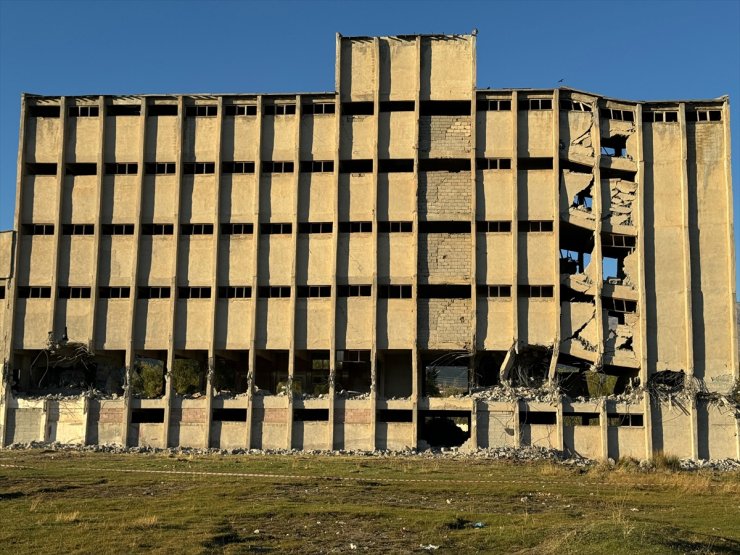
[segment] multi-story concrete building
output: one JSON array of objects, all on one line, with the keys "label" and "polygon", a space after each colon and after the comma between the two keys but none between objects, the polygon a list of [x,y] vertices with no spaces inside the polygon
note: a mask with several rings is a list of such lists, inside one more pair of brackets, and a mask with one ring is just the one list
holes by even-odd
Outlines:
[{"label": "multi-story concrete building", "polygon": [[695,458],[739,457],[737,388],[738,372],[728,99],[652,102],[623,101],[569,89],[476,89],[475,36],[337,37],[335,93],[49,97],[26,95],[22,99],[15,230],[1,235],[4,376],[0,410],[2,443],[34,440],[239,448],[360,449],[466,445],[473,447],[543,445],[595,457],[647,457],[658,450]]}]

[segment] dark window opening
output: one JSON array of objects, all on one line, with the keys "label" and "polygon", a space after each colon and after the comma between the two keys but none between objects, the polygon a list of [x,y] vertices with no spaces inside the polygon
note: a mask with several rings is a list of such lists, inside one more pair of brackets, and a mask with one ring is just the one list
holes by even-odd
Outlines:
[{"label": "dark window opening", "polygon": [[453,158],[446,158],[428,159],[424,158],[419,160],[418,167],[419,171],[442,171],[451,172],[470,171],[471,167],[471,160],[466,158],[461,159]]},{"label": "dark window opening", "polygon": [[329,421],[329,409],[303,409],[294,409],[293,413],[294,421],[300,422],[323,421]]},{"label": "dark window opening", "polygon": [[300,171],[308,173],[330,173],[334,171],[334,161],[329,160],[327,161],[300,161]]},{"label": "dark window opening", "polygon": [[608,426],[613,427],[642,427],[644,424],[643,414],[639,414],[607,413],[607,418]]},{"label": "dark window opening", "polygon": [[370,392],[371,388],[371,352],[368,350],[336,350],[335,389],[339,392],[345,395],[361,394]]},{"label": "dark window opening", "polygon": [[511,100],[485,99],[479,99],[477,102],[477,111],[511,111]]},{"label": "dark window opening", "polygon": [[567,111],[573,111],[592,112],[592,108],[590,104],[584,102],[567,99],[563,99],[565,100],[560,100],[560,110]]},{"label": "dark window opening", "polygon": [[568,427],[581,426],[600,426],[600,417],[598,413],[580,412],[574,412],[572,413],[563,413],[563,425]]},{"label": "dark window opening", "polygon": [[[563,159],[560,159],[560,170],[568,170],[572,172],[580,173],[585,174],[592,174],[592,167]],[[603,169],[602,171],[602,178],[603,176]]]},{"label": "dark window opening", "polygon": [[33,105],[28,107],[29,115],[32,117],[55,118],[60,118],[60,106],[56,105]]},{"label": "dark window opening", "polygon": [[213,174],[215,171],[215,162],[185,162],[184,165],[184,173],[189,175],[198,174]]},{"label": "dark window opening", "polygon": [[260,226],[260,233],[264,235],[281,234],[292,234],[292,223],[261,223]]},{"label": "dark window opening", "polygon": [[378,172],[381,173],[409,172],[413,172],[414,167],[414,163],[413,159],[382,159],[378,161]]},{"label": "dark window opening", "polygon": [[51,297],[51,287],[27,286],[19,286],[18,289],[18,297],[22,299],[39,298],[47,298],[47,299]]},{"label": "dark window opening", "polygon": [[[661,123],[665,122],[667,123],[674,122],[672,123],[678,122],[678,111],[644,111],[642,115],[642,121],[649,123]],[[688,118],[688,111],[687,113],[687,120]]]},{"label": "dark window opening", "polygon": [[697,122],[720,121],[722,120],[721,110],[686,110],[686,120],[689,122]]},{"label": "dark window opening", "polygon": [[519,100],[518,105],[518,109],[521,111],[525,111],[530,110],[534,111],[539,110],[552,110],[552,99],[546,98],[531,98],[527,99]]},{"label": "dark window opening", "polygon": [[571,250],[561,246],[560,251],[559,270],[560,274],[564,274],[573,275],[585,272],[585,269],[591,261],[591,250],[594,245],[587,245],[588,250]]},{"label": "dark window opening", "polygon": [[96,175],[97,171],[97,164],[93,163],[67,163],[66,166],[66,175],[83,176]]},{"label": "dark window opening", "polygon": [[372,285],[337,285],[337,293],[338,297],[367,297],[371,296]]},{"label": "dark window opening", "polygon": [[374,115],[374,103],[370,101],[362,101],[360,102],[343,102],[341,105],[341,112],[343,116],[357,116]]},{"label": "dark window opening", "polygon": [[326,286],[312,285],[308,285],[304,286],[297,286],[297,298],[325,298],[331,296],[331,286],[327,285]]},{"label": "dark window opening", "polygon": [[411,100],[407,101],[399,100],[394,101],[381,101],[379,108],[380,112],[411,112],[415,111],[415,101]]},{"label": "dark window opening", "polygon": [[471,285],[457,285],[443,284],[437,285],[427,284],[425,285],[419,285],[417,293],[419,299],[428,299],[441,298],[445,299],[466,298],[471,298]]},{"label": "dark window opening", "polygon": [[214,228],[213,224],[181,224],[181,229],[180,227],[181,234],[186,236],[193,235],[212,235]]},{"label": "dark window opening", "polygon": [[333,226],[333,222],[302,222],[298,224],[298,232],[305,234],[325,234],[332,233]]},{"label": "dark window opening", "polygon": [[218,109],[218,105],[198,105],[194,106],[186,106],[186,117],[213,117],[217,116]]},{"label": "dark window opening", "polygon": [[476,170],[506,170],[511,169],[511,159],[505,158],[476,158]]},{"label": "dark window opening", "polygon": [[218,422],[247,422],[247,409],[243,408],[217,408],[212,410],[212,420]]},{"label": "dark window opening", "polygon": [[606,138],[604,137],[601,138],[601,154],[610,157],[627,157],[627,136],[617,135],[615,136]]},{"label": "dark window opening", "polygon": [[178,104],[152,104],[148,109],[147,114],[150,116],[178,116]]},{"label": "dark window opening", "polygon": [[178,298],[183,299],[207,299],[211,298],[211,287],[207,286],[182,286],[178,288]]},{"label": "dark window opening", "polygon": [[5,286],[0,286],[0,300],[4,300],[6,297],[6,291]]},{"label": "dark window opening", "polygon": [[554,289],[552,285],[525,285],[518,285],[518,294],[520,297],[533,298],[549,298],[553,297]]},{"label": "dark window opening", "polygon": [[349,222],[339,222],[339,233],[367,233],[372,232],[372,222],[366,221],[353,221]]},{"label": "dark window opening", "polygon": [[518,221],[518,232],[553,232],[553,221],[539,221],[531,220],[529,221]]},{"label": "dark window opening", "polygon": [[219,286],[218,289],[218,294],[219,298],[225,299],[244,298],[251,298],[252,289],[251,286]]},{"label": "dark window opening", "polygon": [[163,174],[176,174],[176,162],[150,162],[145,164],[145,172],[148,174],[162,175]]},{"label": "dark window opening", "polygon": [[68,113],[69,117],[98,117],[99,113],[99,106],[73,106],[68,108]]},{"label": "dark window opening", "polygon": [[141,104],[112,104],[107,107],[106,111],[106,115],[111,116],[141,116]]},{"label": "dark window opening", "polygon": [[62,224],[62,235],[94,235],[94,224]]},{"label": "dark window opening", "polygon": [[58,289],[58,294],[60,299],[87,299],[91,298],[91,287],[82,287],[60,286]]},{"label": "dark window opening", "polygon": [[511,298],[511,285],[477,285],[477,293],[479,296],[493,298]]},{"label": "dark window opening", "polygon": [[31,175],[57,175],[57,163],[26,163],[26,174]]},{"label": "dark window opening", "polygon": [[294,162],[290,161],[263,161],[261,169],[262,173],[294,173]]},{"label": "dark window opening", "polygon": [[443,410],[435,411],[420,411],[418,436],[420,440],[425,442],[431,447],[458,447],[464,444],[470,437],[471,415],[470,411],[447,411]]},{"label": "dark window opening", "polygon": [[413,422],[413,410],[385,409],[379,409],[377,412],[377,422],[392,423],[409,423]]},{"label": "dark window opening", "polygon": [[602,297],[602,306],[604,310],[606,310],[621,313],[635,313],[637,310],[637,301],[619,299],[606,297]]},{"label": "dark window opening", "polygon": [[294,115],[296,112],[296,104],[275,104],[273,105],[264,105],[264,111],[265,115],[271,116],[275,116]]},{"label": "dark window opening", "polygon": [[529,158],[518,158],[518,170],[545,170],[553,168],[553,159],[551,158],[542,157],[536,158],[533,157]]},{"label": "dark window opening", "polygon": [[222,172],[226,174],[253,174],[255,171],[255,163],[251,161],[224,161],[222,164]]},{"label": "dark window opening", "polygon": [[634,111],[629,110],[603,108],[599,110],[601,118],[614,120],[621,121],[634,122]]},{"label": "dark window opening", "polygon": [[131,410],[131,424],[154,423],[164,423],[164,409],[161,408],[135,409],[137,408]]},{"label": "dark window opening", "polygon": [[303,104],[302,107],[302,114],[312,114],[316,115],[329,114],[335,114],[335,103],[331,102],[327,102],[323,103]]},{"label": "dark window opening", "polygon": [[22,224],[21,230],[24,235],[54,235],[54,224]]},{"label": "dark window opening", "polygon": [[171,290],[169,286],[139,286],[137,292],[137,298],[146,300],[151,299],[169,299],[171,295]]},{"label": "dark window opening", "polygon": [[138,173],[138,163],[105,163],[105,173],[109,175],[133,175]]},{"label": "dark window opening", "polygon": [[252,234],[254,226],[250,223],[221,223],[221,234],[226,235],[239,235]]},{"label": "dark window opening", "polygon": [[380,285],[378,294],[379,298],[390,299],[408,299],[412,298],[412,285]]},{"label": "dark window opening", "polygon": [[492,233],[511,232],[511,221],[476,221],[476,232]]},{"label": "dark window opening", "polygon": [[289,298],[291,295],[290,286],[258,286],[258,296],[261,298]]},{"label": "dark window opening", "polygon": [[99,288],[99,297],[102,299],[124,299],[130,298],[131,287],[119,287],[103,286]]},{"label": "dark window opening", "polygon": [[432,100],[428,100],[420,102],[420,115],[425,116],[454,116],[471,115],[471,102],[467,100],[438,101]]},{"label": "dark window opening", "polygon": [[340,160],[339,165],[339,173],[371,173],[373,170],[373,161],[370,159],[354,159],[352,160]]},{"label": "dark window opening", "polygon": [[246,104],[242,105],[225,105],[225,116],[255,116],[257,113],[257,106],[253,104]]},{"label": "dark window opening", "polygon": [[144,235],[173,235],[174,231],[174,224],[141,224],[141,233]]},{"label": "dark window opening", "polygon": [[471,229],[471,223],[468,221],[419,221],[419,233],[445,233],[456,234],[470,233]]},{"label": "dark window opening", "polygon": [[602,167],[600,171],[601,179],[619,179],[634,182],[636,177],[636,172],[632,171],[623,170],[612,168]]},{"label": "dark window opening", "polygon": [[556,412],[542,412],[524,411],[520,411],[519,416],[520,424],[539,425],[556,425]]},{"label": "dark window opening", "polygon": [[378,233],[397,233],[399,232],[406,233],[412,232],[413,228],[413,222],[409,221],[379,221],[378,224]]}]

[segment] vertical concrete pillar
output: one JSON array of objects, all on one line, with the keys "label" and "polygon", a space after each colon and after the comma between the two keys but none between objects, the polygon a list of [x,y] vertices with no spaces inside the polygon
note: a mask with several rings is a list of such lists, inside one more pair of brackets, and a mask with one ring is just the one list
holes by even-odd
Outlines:
[{"label": "vertical concrete pillar", "polygon": [[597,351],[596,366],[600,368],[604,358],[605,346],[603,308],[602,296],[604,279],[603,272],[603,256],[601,235],[603,226],[602,211],[601,164],[601,131],[598,102],[593,104],[592,119],[592,139],[595,161],[593,171],[592,200],[592,211],[596,225],[594,233],[594,249],[592,253],[590,263],[595,265],[595,274],[596,286],[594,291],[595,317],[597,328]]},{"label": "vertical concrete pillar", "polygon": [[601,400],[598,405],[599,411],[599,420],[601,440],[601,456],[603,460],[607,460],[609,457],[608,430],[608,419],[607,400]]},{"label": "vertical concrete pillar", "polygon": [[[640,383],[644,389],[647,385],[650,373],[648,365],[648,349],[656,348],[648,344],[647,337],[647,314],[646,305],[647,301],[645,275],[646,270],[645,251],[645,176],[644,143],[642,119],[642,104],[637,104],[635,113],[638,149],[636,153],[637,163],[637,201],[632,213],[638,214],[636,219],[637,233],[636,247],[638,251],[639,281],[638,290],[638,306],[641,314],[639,338],[640,350]],[[653,452],[653,425],[651,411],[651,402],[649,392],[645,390],[643,403],[645,439],[645,459],[651,459]]]},{"label": "vertical concrete pillar", "polygon": [[371,445],[374,450],[377,445],[377,428],[376,424],[377,416],[378,385],[377,368],[377,332],[378,310],[378,193],[379,155],[378,151],[379,139],[380,100],[380,70],[381,62],[380,41],[376,36],[373,40],[375,58],[373,112],[373,138],[372,153],[373,157],[372,194],[372,258],[374,262],[372,271],[371,300],[372,304],[371,361],[371,382],[370,405],[371,412],[370,427]]},{"label": "vertical concrete pillar", "polygon": [[[470,99],[471,107],[470,111],[471,127],[470,170],[471,203],[470,207],[471,249],[470,255],[471,265],[470,277],[471,301],[470,347],[471,355],[469,359],[469,384],[474,383],[474,378],[477,348],[477,337],[478,313],[477,309],[478,299],[476,286],[477,282],[477,234],[476,227],[477,205],[477,179],[478,175],[476,167],[477,147],[477,105],[476,82],[476,36],[471,36],[472,57],[470,81]],[[477,412],[478,406],[476,401],[472,399],[470,435],[470,444],[472,448],[478,448],[477,427]]]},{"label": "vertical concrete pillar", "polygon": [[300,167],[301,95],[295,97],[296,104],[294,137],[295,137],[293,185],[294,194],[291,219],[292,233],[291,237],[293,254],[291,263],[290,286],[291,290],[290,301],[290,318],[289,331],[290,335],[287,402],[288,400],[288,416],[286,430],[286,449],[292,449],[292,442],[294,394],[294,388],[293,383],[295,371],[295,348],[297,296],[297,278],[296,274],[298,254],[298,205],[300,186]]},{"label": "vertical concrete pillar", "polygon": [[176,169],[176,175],[177,191],[175,197],[175,201],[173,221],[173,249],[170,305],[169,331],[167,350],[167,361],[164,402],[165,402],[164,411],[163,435],[162,442],[164,447],[168,447],[173,390],[173,382],[172,375],[175,359],[175,332],[177,325],[177,296],[179,256],[181,213],[183,182],[185,127],[186,116],[185,111],[185,101],[183,96],[178,96],[178,132],[176,150],[178,157]]},{"label": "vertical concrete pillar", "polygon": [[519,279],[518,272],[518,243],[519,239],[518,226],[518,91],[512,91],[511,96],[512,124],[511,163],[512,173],[512,209],[511,213],[512,267],[511,299],[512,321],[511,333],[513,350],[509,349],[501,369],[500,380],[504,379],[510,367],[509,359],[515,356],[518,351],[519,334],[518,323],[518,283]]},{"label": "vertical concrete pillar", "polygon": [[[253,198],[253,244],[251,276],[251,300],[252,304],[251,325],[249,335],[247,408],[246,437],[245,442],[248,449],[252,449],[252,433],[254,422],[253,414],[256,359],[257,361],[256,348],[258,305],[258,300],[260,241],[259,227],[260,223],[260,196],[262,167],[261,152],[261,145],[263,133],[263,111],[264,99],[260,94],[257,98],[256,118],[258,131],[254,147],[255,175]],[[256,449],[262,446],[257,444]]]},{"label": "vertical concrete pillar", "polygon": [[136,188],[136,195],[134,199],[134,211],[135,217],[133,242],[135,246],[130,281],[131,292],[129,302],[128,338],[129,340],[126,353],[126,364],[125,386],[123,400],[121,444],[126,446],[128,441],[128,430],[131,414],[131,392],[130,388],[131,376],[135,363],[136,335],[136,323],[138,284],[138,270],[140,262],[140,250],[142,215],[142,209],[146,155],[148,104],[146,96],[140,97],[141,108],[139,123],[138,150],[137,163],[140,170],[137,175]]},{"label": "vertical concrete pillar", "polygon": [[[560,142],[559,125],[560,116],[559,103],[559,89],[554,89],[551,100],[553,113],[552,122],[553,129],[552,146],[552,175],[555,194],[553,196],[554,201],[553,212],[554,216],[553,226],[554,242],[559,242],[560,219],[559,215],[560,183],[560,169],[559,146]],[[561,333],[560,326],[561,304],[560,287],[559,244],[558,246],[556,257],[552,264],[553,272],[552,282],[553,286],[553,298],[556,308],[555,336],[553,342],[553,351],[548,374],[549,383],[553,383],[556,377],[556,369],[559,352]],[[558,403],[558,429],[560,445],[559,449],[563,450],[562,443],[562,405]]]},{"label": "vertical concrete pillar", "polygon": [[213,383],[216,356],[215,351],[218,310],[219,266],[221,239],[220,227],[221,221],[221,197],[223,126],[224,110],[224,96],[219,96],[217,100],[216,133],[216,153],[214,175],[213,223],[214,227],[212,258],[210,331],[206,386],[206,418],[204,434],[204,447],[208,448],[210,445],[213,398],[214,394]]},{"label": "vertical concrete pillar", "polygon": [[68,106],[67,97],[60,97],[60,129],[59,133],[60,147],[58,151],[57,168],[57,188],[55,202],[55,212],[53,246],[54,255],[52,256],[50,273],[51,277],[51,291],[49,320],[47,324],[47,329],[54,334],[55,339],[63,330],[55,330],[55,316],[57,311],[58,291],[58,271],[60,255],[60,247],[62,231],[61,226],[65,187],[66,173],[65,169],[66,163]]},{"label": "vertical concrete pillar", "polygon": [[517,400],[513,402],[514,436],[514,448],[521,448],[522,444],[521,435],[521,424],[520,417],[522,400]]},{"label": "vertical concrete pillar", "polygon": [[422,46],[421,37],[416,36],[416,43],[414,123],[414,162],[413,185],[414,190],[413,239],[412,258],[413,256],[412,297],[414,301],[414,307],[412,341],[412,398],[414,406],[412,416],[412,443],[411,447],[415,449],[418,445],[419,423],[419,403],[421,399],[422,384],[420,382],[422,369],[419,364],[418,319],[419,306],[418,289],[419,280],[418,276],[419,256],[419,215],[418,211],[419,193],[419,135],[421,88],[422,54],[421,50]]},{"label": "vertical concrete pillar", "polygon": [[[106,101],[105,96],[100,96],[98,100],[99,120],[98,132],[100,146],[97,157],[97,168],[98,168],[96,189],[97,201],[97,209],[94,224],[94,245],[93,249],[96,254],[92,269],[90,308],[90,325],[89,348],[93,353],[97,348],[96,334],[99,292],[99,268],[101,257],[101,217],[103,210],[103,189],[105,170],[106,134]],[[138,170],[141,174],[145,168],[138,165]]]}]

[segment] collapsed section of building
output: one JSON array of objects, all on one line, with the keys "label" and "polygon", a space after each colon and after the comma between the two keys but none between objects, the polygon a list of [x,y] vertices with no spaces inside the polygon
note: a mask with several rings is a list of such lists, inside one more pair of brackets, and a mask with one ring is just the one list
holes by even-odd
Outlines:
[{"label": "collapsed section of building", "polygon": [[476,89],[475,36],[338,37],[335,93],[49,97],[26,94],[22,99],[15,230],[0,234],[0,298],[3,305],[0,443],[51,441],[134,445],[317,450],[358,450],[445,447],[546,446],[593,458],[648,457],[660,451],[691,458],[740,457],[728,99],[646,102],[623,101],[571,89]]}]

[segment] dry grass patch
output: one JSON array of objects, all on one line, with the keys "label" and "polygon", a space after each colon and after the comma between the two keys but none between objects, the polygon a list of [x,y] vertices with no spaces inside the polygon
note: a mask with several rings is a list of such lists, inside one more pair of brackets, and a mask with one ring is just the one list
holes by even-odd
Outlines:
[{"label": "dry grass patch", "polygon": [[56,522],[63,523],[73,523],[78,521],[80,514],[78,510],[73,512],[65,513],[57,513],[55,518]]},{"label": "dry grass patch", "polygon": [[149,516],[141,517],[131,522],[131,526],[136,528],[145,529],[156,527],[159,523],[159,517],[156,515],[151,515]]}]

